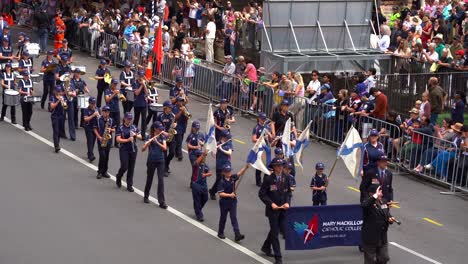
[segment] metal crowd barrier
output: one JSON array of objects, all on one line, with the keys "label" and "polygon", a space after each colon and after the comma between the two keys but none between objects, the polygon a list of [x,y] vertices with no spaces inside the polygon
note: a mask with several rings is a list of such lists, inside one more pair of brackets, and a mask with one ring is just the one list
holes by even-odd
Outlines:
[{"label": "metal crowd barrier", "polygon": [[[457,158],[460,154],[459,150],[453,142],[438,138],[432,135],[429,135],[414,131],[413,133],[403,135],[401,139],[403,144],[400,150],[401,160],[399,165],[403,168],[408,171],[441,183],[448,186],[453,190],[453,184],[455,181],[458,162]],[[416,171],[417,167],[420,171]]]},{"label": "metal crowd barrier", "polygon": [[114,65],[115,63],[118,50],[118,40],[116,36],[111,34],[106,33],[102,32],[104,33],[101,33],[99,38],[95,39],[94,47],[94,51],[96,55],[97,54],[99,58],[105,58],[110,59],[110,60]]},{"label": "metal crowd barrier", "polygon": [[454,187],[453,191],[460,191],[468,193],[468,149],[461,149],[463,150],[459,151],[459,155],[454,159],[457,160],[457,166],[455,170],[456,175],[453,178],[452,186]]}]

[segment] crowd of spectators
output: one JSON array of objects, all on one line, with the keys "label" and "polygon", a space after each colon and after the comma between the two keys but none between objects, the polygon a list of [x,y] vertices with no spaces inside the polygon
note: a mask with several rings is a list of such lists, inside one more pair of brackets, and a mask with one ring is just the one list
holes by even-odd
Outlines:
[{"label": "crowd of spectators", "polygon": [[[409,118],[400,117],[393,109],[389,109],[389,100],[384,89],[377,87],[376,69],[371,68],[365,73],[358,73],[353,76],[351,88],[333,87],[332,75],[313,70],[305,75],[291,71],[283,73],[276,72],[269,73],[239,52],[239,47],[258,50],[261,44],[259,34],[262,28],[262,6],[253,1],[241,10],[235,10],[230,1],[224,3],[216,0],[192,0],[172,2],[161,0],[155,2],[156,16],[152,16],[151,1],[89,1],[33,1],[38,5],[49,10],[61,9],[67,26],[66,37],[72,44],[77,30],[88,30],[92,38],[91,45],[104,33],[115,36],[129,45],[139,45],[145,52],[151,48],[153,26],[161,20],[164,24],[162,37],[163,49],[169,59],[176,59],[183,63],[176,63],[170,68],[173,78],[182,76],[188,91],[197,77],[196,58],[205,56],[208,62],[214,62],[216,43],[220,44],[224,53],[223,76],[216,85],[213,93],[220,98],[225,98],[234,106],[254,112],[261,111],[271,113],[285,98],[289,102],[297,124],[306,124],[310,120],[314,121],[314,133],[333,142],[341,142],[348,128],[353,125],[361,130],[363,138],[367,137],[368,128],[379,126],[381,139],[385,144],[387,154],[397,162],[403,162],[417,173],[432,169],[438,177],[445,180],[463,172],[468,165],[467,156],[467,128],[465,124],[466,95],[464,90],[452,92],[452,98],[448,98],[447,87],[441,87],[439,78],[429,78],[428,89],[420,93],[412,109],[407,109]],[[395,7],[392,15],[386,18],[379,9],[373,20],[375,34],[371,38],[371,46],[401,58],[395,66],[400,73],[412,72],[413,61],[429,63],[432,72],[442,67],[458,71],[468,71],[468,4],[458,0],[450,1],[427,1],[427,6]],[[453,167],[453,160],[462,161],[457,172],[448,174],[458,169]],[[449,115],[441,123],[438,116],[445,113]]]}]

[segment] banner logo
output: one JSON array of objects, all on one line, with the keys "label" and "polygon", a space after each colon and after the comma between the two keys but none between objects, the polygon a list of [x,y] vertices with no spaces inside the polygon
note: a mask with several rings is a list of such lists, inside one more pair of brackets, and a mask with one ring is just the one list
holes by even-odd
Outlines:
[{"label": "banner logo", "polygon": [[308,242],[312,240],[318,233],[318,229],[319,223],[317,214],[314,214],[313,218],[306,225],[303,221],[302,223],[294,222],[294,229],[299,236],[303,238],[304,244],[304,245]]}]

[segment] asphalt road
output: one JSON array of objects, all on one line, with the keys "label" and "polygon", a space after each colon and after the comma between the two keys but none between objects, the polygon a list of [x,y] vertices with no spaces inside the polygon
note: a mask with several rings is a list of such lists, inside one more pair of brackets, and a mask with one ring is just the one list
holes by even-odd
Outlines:
[{"label": "asphalt road", "polygon": [[[270,259],[258,254],[261,245],[268,231],[268,224],[264,214],[264,207],[257,197],[258,188],[254,185],[254,171],[250,168],[239,190],[238,216],[241,230],[247,238],[239,245],[229,240],[221,241],[215,237],[219,218],[218,203],[210,200],[204,208],[205,222],[201,224],[193,220],[192,198],[188,183],[191,171],[187,155],[182,162],[173,161],[171,177],[165,179],[167,203],[170,207],[168,211],[161,210],[154,204],[142,204],[141,192],[131,193],[117,189],[113,180],[96,180],[95,165],[85,161],[86,153],[85,135],[83,129],[78,129],[76,142],[62,140],[61,144],[63,151],[56,155],[50,145],[52,137],[50,114],[35,104],[32,120],[33,132],[25,132],[6,122],[0,123],[0,165],[2,169],[0,189],[1,210],[0,237],[0,263],[114,263],[145,262],[156,260],[160,263],[269,263]],[[404,223],[400,226],[392,226],[389,232],[391,263],[466,263],[468,241],[466,201],[456,196],[442,195],[437,187],[405,175],[394,175],[395,199],[401,202],[399,209],[392,209],[394,214]],[[315,163],[322,160],[329,169],[335,159],[336,148],[312,142],[304,155],[304,174],[300,170],[297,176],[297,188],[294,194],[293,205],[311,205],[311,192],[308,187]],[[286,251],[283,260],[287,263],[362,263],[362,257],[355,247],[340,247],[310,251]],[[354,181],[339,161],[328,189],[329,204],[349,204],[359,202],[358,182]],[[243,166],[251,145],[250,134],[255,122],[247,118],[236,116],[238,122],[233,125],[234,145],[233,166],[236,171]],[[86,65],[88,74],[84,75],[92,94],[96,94],[96,82],[90,79],[98,64],[97,60],[83,54],[75,53],[75,65]],[[135,172],[134,186],[139,190],[143,189],[146,177],[146,153],[139,152]],[[195,118],[202,122],[202,130],[206,120],[207,102],[193,96],[188,108]],[[112,148],[109,173],[115,175],[119,167],[118,151]],[[227,238],[234,238],[228,221],[226,232]],[[21,109],[17,108],[17,121],[21,125]],[[113,75],[118,77],[119,69],[112,68]],[[161,90],[161,98],[167,98],[167,91]],[[214,159],[209,158],[207,163],[214,166]],[[42,83],[36,86],[37,91],[42,91]],[[42,61],[35,58],[35,65]],[[156,182],[152,191],[155,196]]]}]

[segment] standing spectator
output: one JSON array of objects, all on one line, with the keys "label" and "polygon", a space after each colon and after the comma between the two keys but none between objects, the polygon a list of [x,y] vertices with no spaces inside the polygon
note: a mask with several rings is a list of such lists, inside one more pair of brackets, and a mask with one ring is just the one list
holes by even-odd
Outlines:
[{"label": "standing spectator", "polygon": [[421,119],[424,115],[427,118],[431,118],[431,105],[429,101],[429,94],[426,90],[422,95],[422,101],[419,109],[419,115]]},{"label": "standing spectator", "polygon": [[427,51],[425,50],[422,51],[423,59],[425,61],[431,63],[437,62],[439,60],[439,56],[437,52],[435,51],[436,45],[435,43],[430,43],[427,48]]},{"label": "standing spectator", "polygon": [[386,52],[388,49],[390,45],[390,39],[391,31],[389,26],[387,25],[381,25],[381,29],[382,37],[379,41],[379,47],[380,51]]},{"label": "standing spectator", "polygon": [[225,56],[225,65],[223,69],[223,74],[224,74],[221,82],[220,97],[221,99],[224,98],[228,100],[232,92],[233,75],[234,75],[236,68],[235,64],[232,61],[232,56],[228,55],[229,56]]},{"label": "standing spectator", "polygon": [[313,70],[311,74],[312,78],[307,87],[307,88],[305,92],[307,97],[312,101],[320,94],[320,87],[321,85],[319,79],[319,73],[317,70]]},{"label": "standing spectator", "polygon": [[439,86],[439,82],[437,78],[432,76],[429,80],[429,85],[428,89],[429,93],[429,101],[431,104],[431,118],[430,118],[433,124],[437,124],[438,115],[442,112],[444,104],[445,99],[447,95],[445,91]]},{"label": "standing spectator", "polygon": [[371,89],[375,87],[376,79],[375,77],[376,73],[376,69],[372,67],[373,68],[369,68],[367,72],[367,77],[364,83],[366,85],[366,89],[365,93],[362,93],[361,91],[361,95],[365,95],[367,94],[372,95],[370,92]]},{"label": "standing spectator", "polygon": [[49,24],[49,19],[44,8],[40,12],[36,12],[34,16],[34,25],[38,26],[37,27],[37,30],[38,42],[40,46],[40,51],[45,54],[47,49],[48,30]]},{"label": "standing spectator", "polygon": [[170,36],[168,32],[168,26],[166,25],[164,25],[162,29],[163,30],[162,39],[163,51],[165,52],[169,52],[171,43]]},{"label": "standing spectator", "polygon": [[183,44],[183,39],[185,39],[186,35],[185,28],[186,30],[186,26],[183,24],[181,24],[179,28],[179,30],[176,34],[174,41],[173,50],[181,50],[182,42]]},{"label": "standing spectator", "polygon": [[466,103],[466,98],[465,94],[461,91],[457,91],[455,94],[454,102],[452,106],[451,113],[451,119],[452,119],[454,123],[464,123],[464,110]]},{"label": "standing spectator", "polygon": [[211,15],[205,31],[205,47],[206,59],[209,63],[214,61],[214,45],[216,30],[216,24],[214,23],[214,19]]},{"label": "standing spectator", "polygon": [[422,27],[422,31],[421,40],[424,48],[426,48],[428,47],[428,43],[431,37],[432,31],[432,24],[428,16],[424,16],[423,19],[424,26]]},{"label": "standing spectator", "polygon": [[388,111],[388,102],[387,97],[380,89],[376,88],[371,88],[370,93],[375,99],[375,107],[373,111],[371,112],[370,116],[381,120],[385,120],[386,119],[386,115]]},{"label": "standing spectator", "polygon": [[433,38],[433,42],[435,45],[435,50],[439,56],[440,57],[442,57],[442,52],[445,48],[445,46],[443,42],[443,35],[439,33],[440,34],[436,34]]},{"label": "standing spectator", "polygon": [[57,11],[54,23],[55,30],[54,43],[54,52],[56,53],[58,49],[60,49],[62,46],[62,40],[64,39],[64,35],[66,28],[66,27],[62,19],[62,13],[61,11]]},{"label": "standing spectator", "polygon": [[196,1],[198,0],[192,0],[189,4],[190,11],[189,12],[189,17],[190,33],[190,37],[194,38],[197,37],[198,37],[199,31],[198,33],[197,17],[197,13],[200,8],[200,4]]}]

